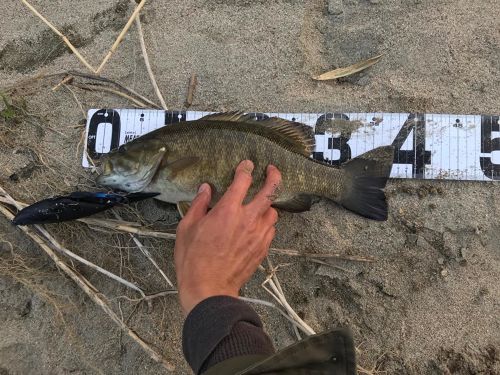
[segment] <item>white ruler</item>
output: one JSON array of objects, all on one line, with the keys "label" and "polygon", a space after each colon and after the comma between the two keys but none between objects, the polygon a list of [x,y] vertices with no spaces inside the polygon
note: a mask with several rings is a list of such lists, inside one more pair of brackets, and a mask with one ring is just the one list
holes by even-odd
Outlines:
[{"label": "white ruler", "polygon": [[[255,113],[257,119],[275,116],[300,122],[311,126],[315,129],[316,149],[312,157],[338,166],[348,160],[370,150],[383,145],[394,145],[396,149],[391,177],[396,178],[465,180],[487,181],[500,180],[500,116],[481,115],[421,114],[399,113]],[[213,112],[148,110],[140,109],[90,109],[88,115],[83,162],[84,167],[89,167],[88,158],[98,159],[104,154],[124,143],[158,128],[181,121],[198,119]]]}]

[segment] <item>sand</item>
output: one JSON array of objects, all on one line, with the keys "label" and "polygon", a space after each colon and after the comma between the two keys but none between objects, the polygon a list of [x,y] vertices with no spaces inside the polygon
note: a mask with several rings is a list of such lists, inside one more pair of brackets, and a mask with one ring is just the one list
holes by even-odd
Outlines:
[{"label": "sand", "polygon": [[[291,112],[340,111],[370,111],[484,114],[499,113],[498,87],[500,74],[500,5],[497,1],[363,0],[334,1],[335,14],[328,13],[328,1],[177,0],[148,2],[142,17],[151,63],[168,106],[182,108],[191,72],[199,76],[192,109]],[[309,252],[346,252],[377,257],[377,262],[370,264],[335,262],[336,268],[285,257],[273,257],[275,263],[289,264],[277,271],[289,301],[317,332],[340,326],[350,326],[361,351],[360,364],[394,374],[500,374],[500,247],[500,185],[487,183],[391,181],[387,188],[390,206],[389,221],[382,223],[365,220],[323,200],[305,214],[282,213],[274,246]],[[70,280],[63,276],[44,254],[4,219],[0,220],[0,374],[77,374],[160,373],[164,370],[119,330]],[[28,111],[39,116],[35,123],[0,121],[0,129],[10,126],[0,144],[0,185],[21,200],[32,202],[53,194],[94,187],[92,175],[81,168],[81,149],[77,149],[84,115],[68,89],[52,92],[49,86],[22,93]],[[84,68],[49,29],[17,0],[5,0],[0,21],[0,87],[4,87],[37,74]],[[84,0],[77,2],[37,0],[32,3],[68,36],[94,66],[99,64],[132,11],[132,2]],[[74,266],[113,299],[115,309],[135,330],[176,365],[176,374],[190,373],[180,349],[182,317],[175,295],[155,300],[151,310],[144,303],[135,306],[120,296],[138,297],[83,266]],[[91,231],[82,224],[49,225],[49,229],[70,249],[138,283],[152,293],[166,287],[127,236]],[[102,73],[150,97],[155,98],[141,55],[134,26]],[[309,77],[380,53],[385,55],[379,63],[363,73],[335,82],[315,82]],[[268,332],[278,348],[296,341],[291,326],[276,313],[258,306]],[[137,206],[138,212],[150,224],[166,227],[179,219],[171,205],[147,202]],[[73,89],[83,108],[131,107],[127,101],[102,93],[91,93]],[[143,240],[172,279],[172,242]],[[246,296],[269,299],[259,286],[265,276],[257,274],[243,291]],[[119,212],[133,220],[134,213],[123,209]]]}]

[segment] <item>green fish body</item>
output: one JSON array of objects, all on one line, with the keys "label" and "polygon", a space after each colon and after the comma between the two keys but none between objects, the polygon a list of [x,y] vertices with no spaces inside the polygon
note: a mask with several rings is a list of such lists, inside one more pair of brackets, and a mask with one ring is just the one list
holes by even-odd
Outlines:
[{"label": "green fish body", "polygon": [[325,197],[341,204],[351,210],[369,218],[383,220],[387,219],[387,206],[383,190],[391,170],[394,152],[391,146],[377,148],[348,162],[340,169],[314,160],[309,157],[314,150],[314,135],[311,128],[305,125],[277,118],[256,121],[250,116],[237,112],[208,115],[196,121],[183,122],[163,127],[136,139],[108,154],[104,162],[104,173],[97,179],[100,184],[127,191],[159,192],[157,199],[178,204],[191,201],[195,197],[198,187],[204,182],[211,184],[213,195],[212,206],[220,199],[232,181],[235,168],[243,160],[248,159],[254,162],[253,183],[247,195],[248,201],[258,192],[266,177],[265,172],[267,165],[274,164],[282,173],[282,183],[273,198],[273,207],[295,212],[308,211],[315,197]]}]

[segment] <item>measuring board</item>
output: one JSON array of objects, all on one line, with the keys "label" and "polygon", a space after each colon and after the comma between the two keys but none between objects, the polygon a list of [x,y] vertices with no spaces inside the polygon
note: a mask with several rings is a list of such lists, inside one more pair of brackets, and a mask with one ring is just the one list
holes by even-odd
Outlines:
[{"label": "measuring board", "polygon": [[[391,173],[392,178],[434,179],[487,181],[500,180],[500,116],[408,113],[266,113],[250,112],[259,120],[274,116],[303,123],[314,128],[316,144],[315,152],[310,156],[314,159],[338,166],[350,159],[377,147],[385,145],[395,145],[394,163]],[[89,167],[88,157],[95,160],[122,144],[158,128],[181,121],[195,120],[214,112],[149,110],[139,109],[90,109],[88,115],[83,162],[83,167]]]}]

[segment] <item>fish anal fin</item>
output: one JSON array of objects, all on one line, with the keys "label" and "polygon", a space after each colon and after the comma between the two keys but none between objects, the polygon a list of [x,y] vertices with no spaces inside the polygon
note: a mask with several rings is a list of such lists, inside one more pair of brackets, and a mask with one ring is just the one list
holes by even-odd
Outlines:
[{"label": "fish anal fin", "polygon": [[184,201],[181,201],[177,202],[177,209],[182,219],[186,215],[190,207],[191,203],[192,202]]},{"label": "fish anal fin", "polygon": [[272,206],[276,208],[284,210],[290,212],[301,212],[310,210],[311,206],[313,202],[313,196],[305,194],[300,194],[290,199],[285,201],[277,201],[273,202]]}]

